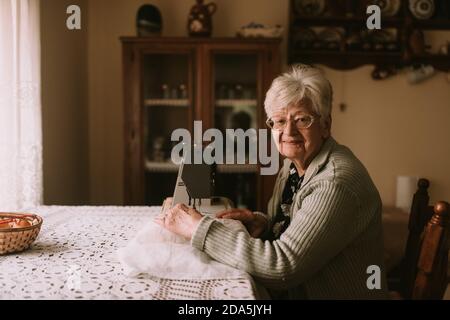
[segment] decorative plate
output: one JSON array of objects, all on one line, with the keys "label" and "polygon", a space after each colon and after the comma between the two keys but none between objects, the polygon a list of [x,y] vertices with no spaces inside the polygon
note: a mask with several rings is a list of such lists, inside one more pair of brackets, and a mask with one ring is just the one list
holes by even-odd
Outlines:
[{"label": "decorative plate", "polygon": [[303,48],[303,49],[312,47],[314,42],[317,40],[317,36],[313,29],[307,28],[300,28],[302,29],[298,29],[294,32],[293,39],[294,46],[298,48]]},{"label": "decorative plate", "polygon": [[401,1],[399,0],[373,0],[372,3],[379,6],[381,10],[381,14],[385,17],[392,17],[398,14],[399,11],[401,6]]},{"label": "decorative plate", "polygon": [[320,40],[325,48],[330,49],[339,49],[340,46],[343,39],[343,32],[341,29],[337,28],[327,28],[320,32],[318,36],[319,40]]},{"label": "decorative plate", "polygon": [[162,30],[162,26],[163,22],[160,10],[154,5],[143,5],[139,8],[136,19],[137,30],[138,36],[151,36],[160,35]]},{"label": "decorative plate", "polygon": [[354,32],[347,36],[347,37],[345,41],[347,48],[351,50],[360,49],[362,44],[363,40],[360,33],[358,32]]},{"label": "decorative plate", "polygon": [[393,51],[398,49],[396,30],[373,30],[373,32],[371,32],[371,39],[373,47],[373,49],[378,50],[386,50]]},{"label": "decorative plate", "polygon": [[326,5],[326,1],[324,0],[295,0],[294,3],[295,9],[299,15],[306,17],[316,17],[321,15],[324,13]]},{"label": "decorative plate", "polygon": [[395,42],[396,40],[396,35],[390,30],[374,30],[371,35],[371,38],[374,43],[384,43]]},{"label": "decorative plate", "polygon": [[429,19],[434,15],[435,11],[435,1],[433,0],[409,0],[409,8],[414,17],[418,19],[424,20]]}]

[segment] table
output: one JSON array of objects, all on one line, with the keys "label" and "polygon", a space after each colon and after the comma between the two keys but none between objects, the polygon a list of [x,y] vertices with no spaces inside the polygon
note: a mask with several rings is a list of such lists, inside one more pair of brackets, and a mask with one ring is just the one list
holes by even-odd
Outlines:
[{"label": "table", "polygon": [[[121,266],[116,257],[116,250],[125,246],[143,224],[153,216],[160,212],[160,207],[75,207],[43,206],[27,211],[37,213],[45,219],[40,235],[30,250],[17,254],[0,257],[0,299],[256,299],[264,296],[250,276],[233,279],[189,280],[179,280],[161,279],[143,275],[136,278],[126,277],[122,272]],[[408,233],[407,225],[410,215],[397,209],[385,208],[383,212],[383,222],[386,266],[389,271],[402,257]],[[444,298],[450,299],[450,285]]]},{"label": "table", "polygon": [[127,277],[123,274],[121,266],[116,257],[116,250],[125,246],[143,224],[161,211],[161,207],[77,207],[44,206],[27,210],[42,216],[44,221],[40,234],[31,248],[19,254],[0,256],[0,299],[35,299],[39,300],[82,299],[210,299],[218,300],[226,299],[259,299],[257,286],[249,275],[233,279],[208,279],[204,280],[164,279],[143,275],[136,278]]}]

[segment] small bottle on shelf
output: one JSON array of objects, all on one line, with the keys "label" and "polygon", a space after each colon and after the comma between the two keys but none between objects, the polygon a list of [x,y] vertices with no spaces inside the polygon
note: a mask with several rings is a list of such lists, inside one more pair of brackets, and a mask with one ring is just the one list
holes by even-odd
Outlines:
[{"label": "small bottle on shelf", "polygon": [[230,87],[228,90],[228,93],[227,98],[230,100],[234,100],[235,98],[235,92],[234,88]]},{"label": "small bottle on shelf", "polygon": [[227,99],[228,97],[228,93],[227,86],[225,85],[221,85],[219,86],[218,95],[218,99]]},{"label": "small bottle on shelf", "polygon": [[170,99],[170,90],[168,85],[167,84],[163,84],[161,87],[162,94],[162,98],[165,99]]},{"label": "small bottle on shelf", "polygon": [[237,84],[235,88],[235,98],[238,99],[242,99],[243,93],[243,86],[239,84]]},{"label": "small bottle on shelf", "polygon": [[170,92],[170,98],[173,99],[178,99],[179,97],[178,93],[178,89],[175,87],[173,87]]},{"label": "small bottle on shelf", "polygon": [[188,97],[187,90],[187,86],[185,84],[181,84],[179,87],[180,97],[182,99],[187,99]]},{"label": "small bottle on shelf", "polygon": [[248,100],[253,99],[254,95],[254,94],[251,87],[249,86],[245,86],[243,90],[243,93],[242,98]]},{"label": "small bottle on shelf", "polygon": [[165,141],[164,137],[160,136],[156,137],[155,137],[153,141],[153,161],[158,162],[163,162],[164,160],[164,145]]}]

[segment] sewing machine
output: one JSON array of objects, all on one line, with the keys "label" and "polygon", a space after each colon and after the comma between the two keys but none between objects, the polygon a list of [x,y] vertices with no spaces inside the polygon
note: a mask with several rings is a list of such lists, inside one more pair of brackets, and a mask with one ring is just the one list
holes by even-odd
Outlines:
[{"label": "sewing machine", "polygon": [[163,210],[181,203],[193,208],[203,214],[214,215],[222,211],[230,209],[234,206],[231,200],[227,198],[214,196],[214,189],[216,178],[216,165],[198,164],[187,164],[183,163],[180,165],[173,197],[166,200],[163,205]]}]

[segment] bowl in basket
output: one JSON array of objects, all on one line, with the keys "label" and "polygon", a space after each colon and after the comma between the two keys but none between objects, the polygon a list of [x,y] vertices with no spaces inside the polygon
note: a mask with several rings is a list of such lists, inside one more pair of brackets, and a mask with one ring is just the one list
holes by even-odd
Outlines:
[{"label": "bowl in basket", "polygon": [[0,213],[0,255],[2,255],[19,252],[28,249],[38,236],[43,222],[43,220],[40,216],[33,214],[5,213]]}]

